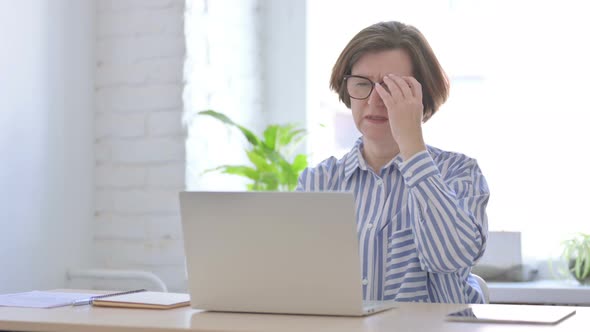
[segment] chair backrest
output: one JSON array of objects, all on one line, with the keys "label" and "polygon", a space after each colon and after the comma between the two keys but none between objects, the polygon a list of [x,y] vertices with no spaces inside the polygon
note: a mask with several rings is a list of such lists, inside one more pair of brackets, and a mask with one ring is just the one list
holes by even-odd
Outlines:
[{"label": "chair backrest", "polygon": [[479,286],[482,291],[484,298],[485,303],[490,303],[489,293],[489,289],[484,279],[479,276],[475,274],[471,274],[476,281],[477,281]]}]

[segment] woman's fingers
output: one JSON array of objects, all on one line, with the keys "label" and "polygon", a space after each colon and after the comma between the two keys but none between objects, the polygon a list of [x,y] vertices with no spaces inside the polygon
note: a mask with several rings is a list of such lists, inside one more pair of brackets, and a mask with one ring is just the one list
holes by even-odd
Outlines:
[{"label": "woman's fingers", "polygon": [[421,85],[414,77],[408,76],[407,76],[402,77],[402,78],[410,88],[411,92],[412,90],[412,95],[418,99],[418,100],[422,101],[422,89]]},{"label": "woman's fingers", "polygon": [[391,109],[398,104],[413,104],[417,103],[422,104],[422,89],[421,85],[414,77],[408,76],[397,76],[393,74],[386,74],[383,79],[383,83],[379,84],[375,84],[375,88],[386,106]]},{"label": "woman's fingers", "polygon": [[411,98],[413,95],[413,91],[412,93],[411,87],[405,79],[399,76],[397,76],[393,74],[389,74],[383,79],[389,78],[389,80],[393,82],[397,88],[396,90],[400,92],[400,96],[404,98]]},{"label": "woman's fingers", "polygon": [[386,86],[385,87],[380,84],[375,84],[375,89],[379,95],[379,96],[387,108],[390,109],[395,103],[394,98],[391,93],[392,92],[388,89],[390,88]]}]

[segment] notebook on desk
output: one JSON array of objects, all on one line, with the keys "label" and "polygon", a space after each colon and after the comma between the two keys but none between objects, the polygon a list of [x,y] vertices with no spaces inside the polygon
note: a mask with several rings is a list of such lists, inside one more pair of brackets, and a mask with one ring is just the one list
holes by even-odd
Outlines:
[{"label": "notebook on desk", "polygon": [[92,306],[109,307],[135,308],[144,309],[170,309],[189,305],[190,298],[188,294],[180,293],[154,292],[148,291],[141,292],[136,292],[99,298],[92,300]]},{"label": "notebook on desk", "polygon": [[363,303],[361,270],[357,235],[353,193],[326,192],[181,192],[180,200],[183,233],[187,263],[188,283],[192,308],[219,311],[360,316],[384,310],[395,306],[392,301]]}]

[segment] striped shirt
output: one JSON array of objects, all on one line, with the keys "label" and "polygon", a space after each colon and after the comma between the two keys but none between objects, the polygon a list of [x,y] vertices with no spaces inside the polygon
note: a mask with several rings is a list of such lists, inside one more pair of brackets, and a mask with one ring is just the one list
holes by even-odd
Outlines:
[{"label": "striped shirt", "polygon": [[488,232],[487,218],[485,210],[489,197],[487,184],[475,160],[464,155],[445,151],[429,146],[423,151],[404,161],[399,154],[377,173],[368,167],[361,153],[363,144],[361,137],[352,150],[339,160],[331,157],[313,168],[307,168],[300,176],[297,191],[353,191],[356,203],[356,215],[362,271],[363,297],[367,300],[385,300],[458,303],[483,303],[483,297],[476,281],[470,277],[471,266],[484,254]]}]

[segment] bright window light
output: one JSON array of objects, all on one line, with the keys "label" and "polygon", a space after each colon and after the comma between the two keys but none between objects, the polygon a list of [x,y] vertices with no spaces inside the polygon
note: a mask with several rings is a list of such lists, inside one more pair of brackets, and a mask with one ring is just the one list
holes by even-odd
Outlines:
[{"label": "bright window light", "polygon": [[426,36],[451,80],[451,98],[424,127],[426,143],[446,150],[461,152],[477,159],[488,181],[491,193],[488,211],[490,230],[523,231],[523,255],[525,259],[541,259],[557,255],[560,242],[573,232],[590,232],[590,220],[588,216],[590,177],[585,148],[590,139],[590,131],[586,128],[590,119],[590,107],[587,100],[590,74],[590,49],[587,45],[587,32],[590,28],[585,1],[508,1],[458,0],[384,1],[326,0],[307,2],[308,122],[311,160],[314,164],[332,155],[339,157],[348,151],[359,134],[354,126],[349,110],[339,102],[335,93],[329,90],[329,77],[333,65],[344,46],[360,29],[379,21],[397,20],[417,27]]}]

